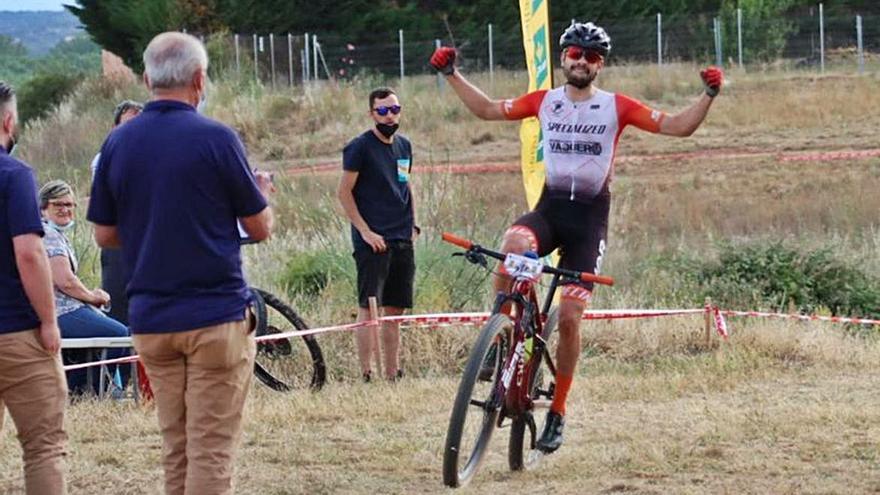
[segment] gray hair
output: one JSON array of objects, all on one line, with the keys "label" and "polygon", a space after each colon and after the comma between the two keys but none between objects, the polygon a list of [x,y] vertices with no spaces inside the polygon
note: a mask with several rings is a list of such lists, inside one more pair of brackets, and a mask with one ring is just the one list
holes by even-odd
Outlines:
[{"label": "gray hair", "polygon": [[67,195],[73,195],[73,189],[69,184],[62,180],[51,180],[42,186],[39,192],[40,209],[47,209],[50,201],[51,201]]},{"label": "gray hair", "polygon": [[191,83],[194,75],[198,70],[208,70],[208,57],[204,45],[196,38],[188,34],[177,32],[166,32],[158,35],[151,40],[143,55],[145,70],[149,80],[151,88],[170,89],[185,87]]}]

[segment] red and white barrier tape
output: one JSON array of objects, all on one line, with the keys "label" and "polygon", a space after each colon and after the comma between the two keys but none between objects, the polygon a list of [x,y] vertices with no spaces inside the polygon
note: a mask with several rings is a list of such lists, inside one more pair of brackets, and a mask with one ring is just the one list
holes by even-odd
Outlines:
[{"label": "red and white barrier tape", "polygon": [[82,369],[90,367],[114,364],[121,364],[139,361],[139,356],[135,355],[124,357],[97,361],[63,366],[64,371],[70,371]]},{"label": "red and white barrier tape", "polygon": [[[701,309],[619,310],[586,310],[581,319],[588,320],[601,320],[646,318],[693,314],[704,314],[708,312],[712,317],[718,334],[725,339],[729,337],[729,331],[724,316],[766,317],[784,319],[794,319],[804,321],[827,321],[837,323],[852,323],[868,325],[880,325],[880,320],[840,317],[830,317],[814,315],[800,315],[745,311],[720,310],[716,307],[707,306]],[[285,332],[255,337],[257,342],[285,339],[327,333],[350,331],[376,325],[383,322],[396,322],[408,328],[476,325],[481,324],[489,318],[490,314],[485,312],[390,316],[373,320],[334,326]],[[65,372],[89,367],[132,362],[138,360],[138,355],[65,366]]]},{"label": "red and white barrier tape", "polygon": [[748,311],[719,310],[723,314],[729,316],[759,317],[783,319],[790,319],[802,321],[823,321],[837,323],[849,323],[865,325],[880,325],[880,320],[859,318],[830,316],[808,315],[788,314]]},{"label": "red and white barrier tape", "polygon": [[712,314],[714,321],[716,330],[721,337],[726,340],[729,336],[727,325],[723,315],[717,307],[711,308]]}]

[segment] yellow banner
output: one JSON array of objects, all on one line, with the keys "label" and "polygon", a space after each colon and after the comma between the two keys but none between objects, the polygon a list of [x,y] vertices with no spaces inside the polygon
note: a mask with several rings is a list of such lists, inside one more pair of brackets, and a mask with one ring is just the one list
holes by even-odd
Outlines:
[{"label": "yellow banner", "polygon": [[[552,88],[552,68],[550,54],[550,29],[548,0],[520,0],[521,21],[525,54],[529,76],[529,92]],[[545,175],[540,123],[536,118],[530,118],[522,121],[520,132],[521,146],[521,159],[526,198],[530,209],[534,208],[540,196],[544,183]]]}]

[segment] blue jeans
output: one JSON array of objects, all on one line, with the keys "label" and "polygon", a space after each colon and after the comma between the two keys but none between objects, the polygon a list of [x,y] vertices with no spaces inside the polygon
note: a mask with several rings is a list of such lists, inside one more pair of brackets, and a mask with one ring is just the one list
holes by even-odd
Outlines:
[{"label": "blue jeans", "polygon": [[[85,306],[59,317],[58,321],[62,338],[122,337],[130,336],[130,331],[126,326],[89,306]],[[80,395],[87,392],[88,373],[92,373],[93,393],[98,393],[99,379],[99,367],[93,367],[66,372],[69,390],[71,395]],[[83,362],[85,357],[82,349],[64,351],[65,364],[74,364],[74,362]],[[130,355],[130,349],[108,349],[107,358],[112,359]],[[118,370],[122,378],[123,387],[127,384],[130,374],[130,364],[118,365]],[[112,377],[116,375],[117,366],[111,364],[108,369]]]}]

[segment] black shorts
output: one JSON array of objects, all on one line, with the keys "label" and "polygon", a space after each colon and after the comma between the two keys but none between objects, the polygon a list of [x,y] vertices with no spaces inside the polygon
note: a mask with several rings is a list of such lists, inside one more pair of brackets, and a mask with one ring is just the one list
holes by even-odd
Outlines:
[{"label": "black shorts", "polygon": [[[516,220],[509,231],[519,232],[531,239],[539,256],[545,256],[558,248],[561,256],[559,266],[567,269],[598,274],[606,251],[606,241],[610,204],[610,195],[601,195],[589,203],[571,201],[567,199],[548,197],[546,190],[534,210]],[[577,284],[591,291],[593,287],[592,282],[578,282]]]},{"label": "black shorts", "polygon": [[370,247],[356,249],[353,254],[357,268],[358,303],[361,308],[369,308],[369,297],[376,297],[379,307],[413,308],[413,286],[415,271],[414,253],[412,241],[400,241],[386,241],[387,249],[384,253],[374,253]]}]

